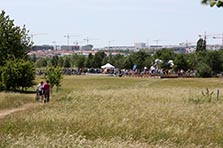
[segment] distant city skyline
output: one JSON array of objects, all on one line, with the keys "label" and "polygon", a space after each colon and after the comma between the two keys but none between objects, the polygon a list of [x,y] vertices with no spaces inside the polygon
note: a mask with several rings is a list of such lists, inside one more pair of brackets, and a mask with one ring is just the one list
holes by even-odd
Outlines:
[{"label": "distant city skyline", "polygon": [[[97,48],[108,46],[116,46],[120,45],[131,46],[135,43],[142,42],[151,45],[177,45],[183,42],[191,42],[196,43],[199,37],[198,35],[205,32],[209,35],[218,34],[223,34],[223,9],[214,7],[205,6],[201,4],[201,0],[125,0],[42,0],[35,1],[25,0],[15,1],[11,0],[3,0],[0,6],[0,10],[4,10],[9,17],[15,20],[15,25],[21,26],[25,25],[30,32],[30,36],[33,36],[34,45],[42,45],[46,44],[53,45],[70,45],[79,43],[80,45],[84,45],[88,43],[92,44]],[[207,36],[207,44],[222,44],[222,39],[218,38],[214,40],[212,36]]]}]

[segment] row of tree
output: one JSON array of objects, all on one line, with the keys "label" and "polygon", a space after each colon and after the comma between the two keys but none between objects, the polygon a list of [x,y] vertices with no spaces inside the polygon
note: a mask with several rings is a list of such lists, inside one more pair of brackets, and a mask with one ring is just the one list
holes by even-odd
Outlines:
[{"label": "row of tree", "polygon": [[[41,58],[36,60],[35,63],[36,67],[57,66],[68,68],[72,67],[75,68],[99,68],[103,65],[107,63],[113,64],[116,68],[121,69],[133,69],[133,65],[137,65],[137,69],[141,71],[146,67],[150,67],[154,65],[155,59],[159,59],[163,61],[160,66],[161,69],[166,70],[172,69],[176,72],[180,70],[188,71],[189,70],[196,70],[198,75],[202,77],[208,77],[223,72],[223,50],[215,51],[207,51],[203,49],[197,48],[197,52],[192,53],[188,54],[176,54],[173,49],[166,49],[158,50],[155,54],[151,54],[145,50],[142,50],[137,52],[133,52],[126,56],[122,55],[111,55],[111,54],[107,56],[103,51],[98,52],[94,55],[90,55],[87,57],[80,55],[75,54],[70,56],[61,57],[55,56],[52,58]],[[173,59],[174,65],[173,68],[168,61]],[[199,45],[199,40],[198,43]]]}]

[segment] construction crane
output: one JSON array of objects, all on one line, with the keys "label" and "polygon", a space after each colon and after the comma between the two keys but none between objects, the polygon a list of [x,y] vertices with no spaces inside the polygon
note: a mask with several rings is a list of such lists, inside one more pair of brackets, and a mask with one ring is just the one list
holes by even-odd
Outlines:
[{"label": "construction crane", "polygon": [[54,50],[57,50],[57,46],[56,41],[52,41],[52,42],[54,45]]},{"label": "construction crane", "polygon": [[32,33],[30,34],[32,43],[34,39],[34,36],[43,35],[47,35],[47,33]]},{"label": "construction crane", "polygon": [[80,44],[78,43],[83,43],[83,41],[74,41],[73,44],[75,44],[77,46]]},{"label": "construction crane", "polygon": [[110,46],[111,42],[114,42],[114,40],[110,40],[109,42],[108,40],[108,49],[110,49]]},{"label": "construction crane", "polygon": [[89,39],[88,37],[82,40],[86,41],[87,45],[88,45],[90,40],[98,40],[96,39]]},{"label": "construction crane", "polygon": [[69,42],[71,37],[80,37],[80,35],[70,35],[68,34],[63,36],[66,38],[67,38],[67,44],[69,47]]},{"label": "construction crane", "polygon": [[158,46],[160,41],[166,41],[164,40],[157,39],[152,41],[156,42],[156,46]]},{"label": "construction crane", "polygon": [[207,41],[207,38],[212,38],[216,36],[219,36],[219,34],[206,34],[206,33],[205,31],[203,35],[201,34],[198,35],[199,37],[205,39],[203,40]]},{"label": "construction crane", "polygon": [[86,42],[88,46],[89,40],[89,38],[88,37],[82,40],[86,41]]},{"label": "construction crane", "polygon": [[185,42],[179,43],[179,45],[184,46],[187,48],[192,45],[197,43],[192,42],[189,42],[187,39]]},{"label": "construction crane", "polygon": [[218,34],[220,35],[213,36],[213,39],[221,39],[222,41],[222,48],[223,46],[223,34]]}]

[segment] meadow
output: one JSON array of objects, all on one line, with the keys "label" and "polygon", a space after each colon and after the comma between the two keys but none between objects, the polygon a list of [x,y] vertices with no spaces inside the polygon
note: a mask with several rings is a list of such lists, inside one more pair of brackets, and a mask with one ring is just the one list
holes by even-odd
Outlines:
[{"label": "meadow", "polygon": [[[145,78],[113,77],[83,76],[65,76],[62,83],[59,93],[54,90],[49,104],[45,104],[25,111],[14,113],[0,120],[0,147],[5,148],[25,148],[48,147],[52,148],[77,147],[91,148],[89,147],[132,148],[150,147],[158,148],[163,147],[167,148],[182,147],[206,147],[217,148],[223,147],[223,103],[223,79],[217,78],[201,79],[203,78],[185,79],[153,79]],[[0,94],[4,101],[0,101],[0,107],[4,106],[2,102],[10,104],[11,101],[22,96],[20,100],[28,100],[28,102],[34,102],[34,97],[29,94],[2,93]],[[220,96],[218,101],[216,91],[220,90]]]}]

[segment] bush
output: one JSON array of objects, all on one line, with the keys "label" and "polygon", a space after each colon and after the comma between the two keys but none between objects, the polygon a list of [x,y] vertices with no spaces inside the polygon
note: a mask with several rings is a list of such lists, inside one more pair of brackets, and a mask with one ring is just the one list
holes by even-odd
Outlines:
[{"label": "bush", "polygon": [[46,72],[46,75],[45,79],[49,80],[51,87],[51,93],[53,88],[55,85],[57,89],[58,92],[58,90],[61,85],[61,81],[63,77],[62,76],[62,69],[59,67],[52,67],[48,68]]},{"label": "bush", "polygon": [[202,62],[198,64],[197,67],[197,71],[196,75],[199,77],[211,77],[212,75],[212,71],[211,67],[210,67],[205,63]]},{"label": "bush", "polygon": [[1,77],[1,81],[0,86],[5,90],[16,90],[18,89],[23,90],[34,85],[35,74],[35,70],[33,67],[33,63],[32,63],[29,61],[20,60],[12,59],[14,60],[10,60],[6,61],[6,63],[1,69],[1,73],[0,71]]}]

